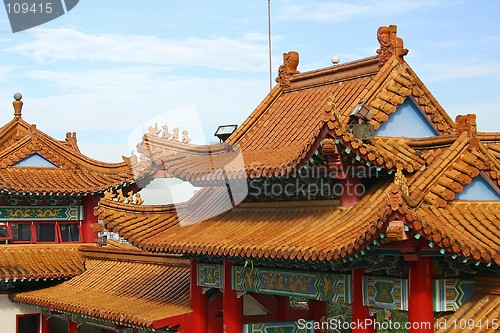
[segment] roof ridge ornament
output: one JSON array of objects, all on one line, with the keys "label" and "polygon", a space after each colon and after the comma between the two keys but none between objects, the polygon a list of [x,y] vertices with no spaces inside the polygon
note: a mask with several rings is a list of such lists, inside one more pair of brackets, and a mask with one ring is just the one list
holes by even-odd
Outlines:
[{"label": "roof ridge ornament", "polygon": [[166,124],[162,126],[162,130],[159,130],[157,125],[156,122],[154,127],[152,126],[148,127],[148,134],[158,137],[158,136],[164,139],[176,142],[189,143],[190,143],[191,139],[187,130],[183,130],[182,133],[181,139],[179,139],[179,134],[180,128],[178,127],[174,128],[172,132],[173,133],[169,132],[168,125]]},{"label": "roof ridge ornament", "polygon": [[115,190],[117,191],[115,191],[111,188],[110,188],[102,193],[104,193],[104,198],[105,200],[114,201],[125,204],[134,205],[141,205],[145,202],[144,201],[139,193],[135,193],[132,191],[127,192],[126,195],[123,193],[123,189],[121,188]]},{"label": "roof ridge ornament", "polygon": [[391,25],[389,26],[382,26],[378,28],[377,34],[377,38],[380,44],[380,48],[376,51],[379,56],[379,67],[384,66],[386,62],[390,60],[393,56],[397,57],[401,62],[404,56],[408,53],[408,49],[405,50],[403,40],[399,37],[397,37],[397,25]]},{"label": "roof ridge ornament", "polygon": [[335,94],[332,92],[330,92],[327,99],[327,105],[324,110],[328,119],[324,119],[327,120],[331,120],[336,121],[341,124],[341,111],[338,105]]},{"label": "roof ridge ornament", "polygon": [[283,88],[286,88],[290,86],[290,77],[295,74],[300,73],[297,69],[299,62],[299,53],[295,51],[290,51],[287,53],[283,53],[283,63],[278,69],[278,76],[275,81]]},{"label": "roof ridge ornament", "polygon": [[396,172],[395,175],[394,182],[398,187],[400,189],[401,193],[407,196],[409,195],[409,189],[406,177],[405,176],[402,171],[402,169],[398,167]]},{"label": "roof ridge ornament", "polygon": [[463,134],[461,133],[466,132],[469,138],[473,138],[477,137],[477,133],[476,116],[475,114],[468,114],[466,115],[458,115],[455,120],[456,125],[455,129],[458,135]]},{"label": "roof ridge ornament", "polygon": [[14,112],[14,116],[16,119],[20,119],[22,115],[22,110],[23,102],[21,101],[22,97],[22,94],[18,92],[17,91],[14,95],[15,102],[14,100],[13,102]]}]

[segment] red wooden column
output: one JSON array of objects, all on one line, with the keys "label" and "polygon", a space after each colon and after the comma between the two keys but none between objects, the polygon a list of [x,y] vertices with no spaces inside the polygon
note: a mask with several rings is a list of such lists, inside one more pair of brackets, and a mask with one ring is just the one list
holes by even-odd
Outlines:
[{"label": "red wooden column", "polygon": [[341,187],[340,200],[340,205],[343,207],[351,207],[355,205],[360,199],[366,189],[359,178],[347,175],[345,179],[340,180]]},{"label": "red wooden column", "polygon": [[192,332],[206,333],[208,329],[208,298],[206,294],[203,294],[202,287],[197,285],[197,259],[191,259],[190,262],[191,266],[190,275],[190,297],[191,307],[193,311],[191,315],[192,319]]},{"label": "red wooden column", "polygon": [[84,212],[84,219],[82,222],[82,241],[88,243],[93,243],[96,237],[97,237],[97,233],[90,228],[90,224],[99,222],[97,216],[94,216],[94,208],[97,207],[99,199],[97,195],[91,195],[83,197],[82,202]]},{"label": "red wooden column", "polygon": [[[372,321],[374,319],[369,313],[369,308],[363,305],[363,288],[362,284],[363,278],[363,269],[356,269],[352,271],[352,318],[353,326],[352,333],[375,333],[376,331]],[[358,202],[365,189],[360,179],[355,177],[347,176],[346,179],[341,180],[342,188],[342,192],[340,196],[341,207],[352,207]]]},{"label": "red wooden column", "polygon": [[79,327],[76,326],[78,325],[74,322],[70,321],[68,321],[68,333],[79,333],[80,331]]},{"label": "red wooden column", "polygon": [[374,333],[376,332],[375,328],[373,324],[374,317],[370,316],[369,312],[369,308],[363,304],[363,269],[353,269],[352,272],[352,311],[353,333]]},{"label": "red wooden column", "polygon": [[328,302],[316,300],[310,300],[308,301],[309,307],[309,318],[320,325],[321,325],[322,329],[318,330],[315,330],[315,333],[327,333],[326,327],[327,315],[327,308]]},{"label": "red wooden column", "polygon": [[409,329],[409,333],[430,333],[434,332],[434,322],[432,273],[432,257],[421,257],[417,262],[409,262],[409,321],[411,324],[411,328]]},{"label": "red wooden column", "polygon": [[47,316],[43,315],[42,314],[41,323],[41,333],[50,333],[50,323],[48,319],[47,320]]},{"label": "red wooden column", "polygon": [[224,259],[223,266],[224,273],[223,292],[223,333],[242,333],[243,327],[243,299],[237,297],[237,293],[234,289],[233,291],[231,285],[232,273],[232,263]]},{"label": "red wooden column", "polygon": [[277,320],[281,322],[285,322],[289,320],[289,297],[287,296],[275,296],[277,300]]}]

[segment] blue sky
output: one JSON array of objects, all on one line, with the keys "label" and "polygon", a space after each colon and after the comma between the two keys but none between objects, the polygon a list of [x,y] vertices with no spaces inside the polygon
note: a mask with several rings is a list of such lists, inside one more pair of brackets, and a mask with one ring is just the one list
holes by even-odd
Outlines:
[{"label": "blue sky", "polygon": [[[12,95],[19,90],[24,96],[23,119],[59,139],[68,131],[76,131],[80,147],[88,156],[107,161],[121,161],[121,154],[128,155],[140,138],[139,132],[154,122],[189,130],[195,144],[214,141],[213,133],[219,124],[240,124],[260,102],[269,90],[267,23],[267,0],[183,1],[152,0],[136,1],[112,0],[82,0],[73,10],[47,24],[15,34],[11,32],[4,8],[0,9],[0,124],[12,119]],[[284,52],[295,50],[300,53],[299,71],[303,71],[330,66],[331,55],[339,55],[343,62],[374,55],[378,45],[375,32],[380,25],[398,24],[398,33],[410,51],[405,58],[438,100],[453,118],[458,114],[477,113],[479,131],[500,131],[497,119],[500,112],[500,1],[404,0],[326,1],[271,0],[272,59],[273,83]]]}]

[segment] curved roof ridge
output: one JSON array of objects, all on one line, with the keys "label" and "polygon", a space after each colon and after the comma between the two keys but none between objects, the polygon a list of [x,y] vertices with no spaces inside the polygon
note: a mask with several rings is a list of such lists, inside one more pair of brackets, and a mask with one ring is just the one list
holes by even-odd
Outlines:
[{"label": "curved roof ridge", "polygon": [[[455,141],[455,142],[443,151],[427,165],[425,169],[419,170],[408,179],[410,193],[407,202],[412,207],[416,207],[425,198],[431,202],[438,201],[441,206],[446,202],[453,199],[456,192],[448,188],[432,189],[432,184],[436,183],[440,177],[448,171],[446,167],[451,163],[460,158],[461,154],[468,148],[469,139],[465,131]],[[457,191],[461,187],[463,190],[463,184],[455,182],[460,179],[462,183],[470,182],[470,178],[460,177],[456,179],[451,179],[451,186],[455,186]],[[444,196],[450,200],[441,199],[441,196]]]},{"label": "curved roof ridge", "polygon": [[[9,298],[14,302],[28,304],[66,313],[77,314],[117,324],[136,327],[140,326],[155,329],[166,328],[173,328],[184,320],[178,317],[190,313],[189,300],[189,277],[190,271],[188,265],[170,265],[160,260],[145,262],[140,262],[128,260],[117,261],[109,258],[87,258],[86,263],[86,270],[69,281],[44,289],[10,294]],[[114,301],[103,302],[103,296]],[[128,254],[130,258],[139,254]]]},{"label": "curved roof ridge", "polygon": [[66,278],[74,276],[81,273],[84,269],[84,261],[78,250],[82,244],[10,244],[8,245],[0,245],[0,279],[5,280],[21,280],[53,278]]},{"label": "curved roof ridge", "polygon": [[[111,163],[98,161],[83,154],[76,148],[76,136],[68,134],[65,141],[60,141],[41,131],[34,125],[29,124],[20,118],[16,118],[7,126],[3,127],[5,135],[3,148],[0,152],[0,180],[0,189],[24,192],[77,193],[90,193],[103,191],[110,187],[121,186],[133,183],[148,176],[152,173],[149,161],[141,161],[132,163],[131,158],[124,158],[123,162]],[[27,166],[15,166],[15,164],[34,154],[38,154],[58,168],[46,168]],[[24,129],[20,136],[15,128],[20,126]]]}]

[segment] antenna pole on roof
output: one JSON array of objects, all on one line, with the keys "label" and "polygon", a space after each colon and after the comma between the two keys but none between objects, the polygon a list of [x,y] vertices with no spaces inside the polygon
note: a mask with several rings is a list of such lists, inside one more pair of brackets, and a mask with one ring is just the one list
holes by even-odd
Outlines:
[{"label": "antenna pole on roof", "polygon": [[271,7],[271,0],[268,0],[268,41],[269,61],[269,82],[270,92],[272,89],[272,57],[271,38],[271,17],[270,19],[271,11],[270,13]]}]

